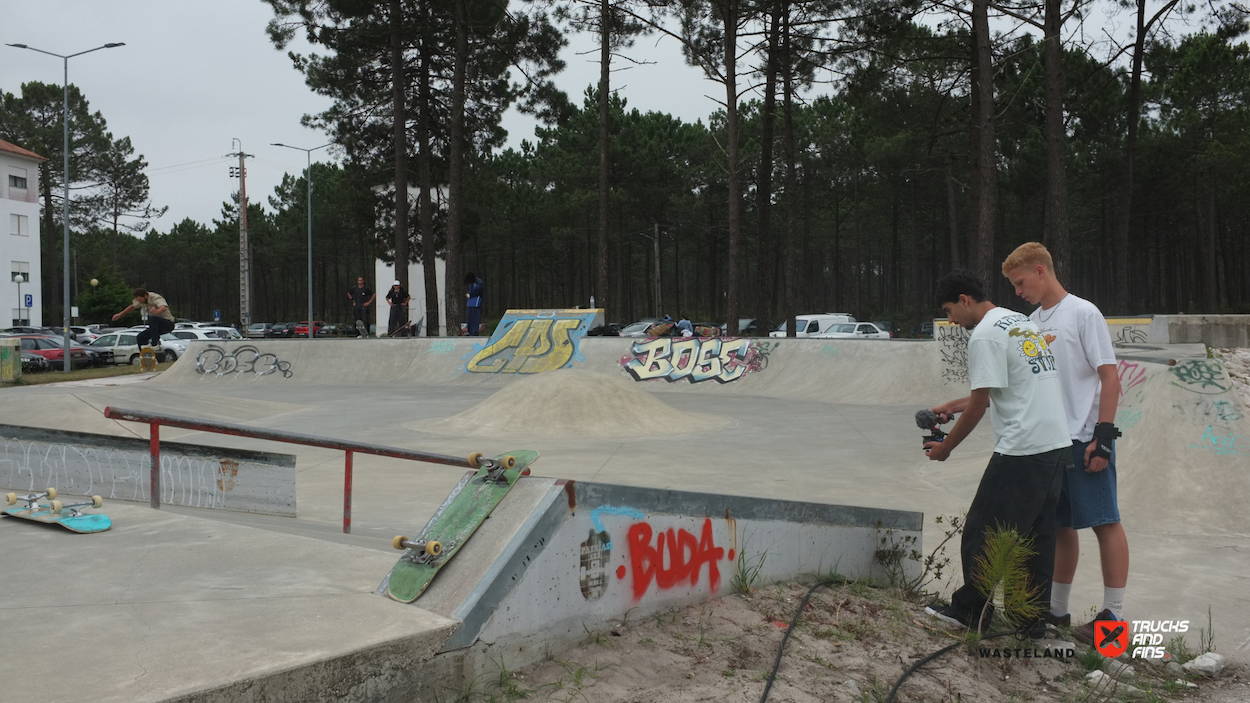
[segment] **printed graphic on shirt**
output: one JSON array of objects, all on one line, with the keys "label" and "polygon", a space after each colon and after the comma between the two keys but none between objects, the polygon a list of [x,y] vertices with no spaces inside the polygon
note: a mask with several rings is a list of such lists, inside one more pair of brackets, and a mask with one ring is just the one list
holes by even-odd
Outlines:
[{"label": "printed graphic on shirt", "polygon": [[1052,371],[1056,369],[1054,358],[1050,351],[1047,339],[1033,330],[1025,328],[1016,327],[1008,330],[1008,336],[1012,338],[1021,338],[1017,345],[1018,352],[1026,358],[1031,367],[1034,374],[1038,374],[1044,371]]}]

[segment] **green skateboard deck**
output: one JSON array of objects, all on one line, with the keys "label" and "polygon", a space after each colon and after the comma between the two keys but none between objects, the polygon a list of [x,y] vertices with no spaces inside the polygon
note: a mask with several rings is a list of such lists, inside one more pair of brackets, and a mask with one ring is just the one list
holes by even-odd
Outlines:
[{"label": "green skateboard deck", "polygon": [[484,466],[461,482],[426,525],[416,541],[398,535],[391,544],[398,549],[406,549],[404,554],[390,572],[387,583],[387,595],[397,601],[408,603],[415,601],[428,587],[440,569],[450,561],[501,501],[519,477],[529,473],[529,467],[539,456],[539,452],[530,450],[515,450],[496,457],[496,462],[505,464],[507,456],[516,459],[513,468],[500,468],[494,471]]},{"label": "green skateboard deck", "polygon": [[106,514],[85,514],[79,509],[87,506],[98,508],[104,503],[99,496],[92,496],[91,501],[64,505],[58,500],[53,500],[48,504],[38,505],[38,499],[44,497],[56,499],[56,491],[50,488],[46,492],[21,496],[9,492],[6,497],[9,505],[13,505],[19,500],[26,501],[26,507],[12,507],[4,509],[3,514],[12,517],[50,524],[59,524],[72,531],[80,533],[90,533],[106,531],[111,528],[111,521]]}]

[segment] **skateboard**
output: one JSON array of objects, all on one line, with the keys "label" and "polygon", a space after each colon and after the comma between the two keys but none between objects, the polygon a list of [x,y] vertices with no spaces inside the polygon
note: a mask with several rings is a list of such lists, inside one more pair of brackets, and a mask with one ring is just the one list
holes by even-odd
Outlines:
[{"label": "skateboard", "polygon": [[358,336],[363,337],[368,336],[368,333],[362,320],[355,320],[355,329],[357,330]]},{"label": "skateboard", "polygon": [[[106,531],[111,528],[111,519],[105,514],[86,514],[80,509],[88,506],[98,508],[102,506],[104,500],[99,496],[92,496],[89,502],[65,504],[56,499],[57,493],[54,488],[48,488],[45,492],[28,494],[20,496],[14,493],[8,493],[6,497],[8,505],[13,506],[20,500],[26,503],[25,507],[8,507],[2,512],[7,516],[51,524],[59,524],[72,531],[80,533],[90,533]],[[37,501],[45,496],[51,503],[40,505]]]},{"label": "skateboard", "polygon": [[426,590],[440,569],[449,562],[501,501],[520,476],[529,474],[529,466],[540,456],[538,451],[517,450],[486,460],[479,452],[469,456],[469,464],[480,468],[460,482],[414,541],[400,534],[392,540],[392,547],[406,551],[391,571],[387,583],[388,597],[401,602],[412,603]]},{"label": "skateboard", "polygon": [[154,349],[150,347],[143,347],[140,356],[140,372],[151,372],[156,370],[157,361]]}]

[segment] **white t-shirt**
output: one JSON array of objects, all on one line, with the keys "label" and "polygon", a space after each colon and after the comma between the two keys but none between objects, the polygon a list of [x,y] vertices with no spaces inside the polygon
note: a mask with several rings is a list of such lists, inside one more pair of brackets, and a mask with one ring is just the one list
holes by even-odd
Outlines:
[{"label": "white t-shirt", "polygon": [[1028,317],[1005,308],[997,307],[988,312],[970,334],[968,344],[968,370],[972,390],[990,389],[990,415],[996,438],[995,451],[1004,455],[1027,456],[1072,446],[1063,409],[1063,398],[1054,359],[1044,338]]},{"label": "white t-shirt", "polygon": [[1106,319],[1093,303],[1069,293],[1049,310],[1036,309],[1029,318],[1038,325],[1059,365],[1065,412],[1071,439],[1086,442],[1091,441],[1098,414],[1101,385],[1097,371],[1099,366],[1117,364]]}]

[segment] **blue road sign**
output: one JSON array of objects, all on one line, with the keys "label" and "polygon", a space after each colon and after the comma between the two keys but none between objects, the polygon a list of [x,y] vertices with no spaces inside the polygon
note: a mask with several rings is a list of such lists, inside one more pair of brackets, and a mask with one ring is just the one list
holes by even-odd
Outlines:
[{"label": "blue road sign", "polygon": [[24,294],[24,306],[27,308],[33,308],[33,294]]},{"label": "blue road sign", "polygon": [[215,310],[213,311],[214,321],[220,321],[221,317],[221,315],[220,310]]}]

